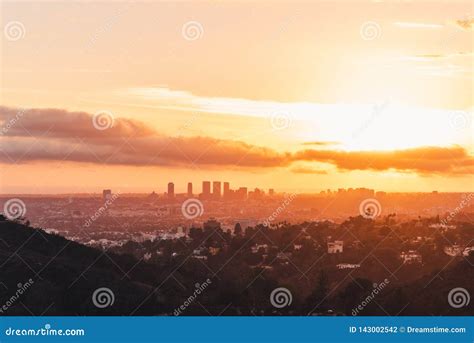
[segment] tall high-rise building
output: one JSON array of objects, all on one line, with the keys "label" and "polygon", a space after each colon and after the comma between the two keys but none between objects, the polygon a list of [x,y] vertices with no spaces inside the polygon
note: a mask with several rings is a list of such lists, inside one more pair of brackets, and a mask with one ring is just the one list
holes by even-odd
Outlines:
[{"label": "tall high-rise building", "polygon": [[174,183],[170,182],[168,184],[168,194],[167,192],[168,198],[174,198]]},{"label": "tall high-rise building", "polygon": [[112,195],[112,193],[110,189],[104,189],[103,192],[103,200],[104,202],[110,199],[111,199]]},{"label": "tall high-rise building", "polygon": [[223,195],[225,199],[226,197],[226,199],[230,197],[230,186],[229,182],[224,182],[223,185]]},{"label": "tall high-rise building", "polygon": [[214,181],[213,184],[213,197],[216,198],[216,199],[221,197],[221,182],[219,181]]},{"label": "tall high-rise building", "polygon": [[211,185],[210,181],[203,181],[202,184],[202,194],[203,198],[207,199],[210,198],[211,192]]},{"label": "tall high-rise building", "polygon": [[192,197],[193,195],[193,186],[191,182],[188,182],[187,189],[187,193],[188,197]]}]

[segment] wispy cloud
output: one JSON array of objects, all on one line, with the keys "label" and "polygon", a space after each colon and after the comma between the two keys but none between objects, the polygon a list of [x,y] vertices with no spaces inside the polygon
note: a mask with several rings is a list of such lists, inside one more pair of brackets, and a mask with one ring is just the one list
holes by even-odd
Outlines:
[{"label": "wispy cloud", "polygon": [[446,59],[467,58],[473,58],[474,54],[471,50],[471,52],[461,52],[446,54],[426,54],[410,55],[402,56],[401,59],[402,60],[420,62],[429,62],[442,60]]},{"label": "wispy cloud", "polygon": [[410,29],[440,29],[444,27],[444,25],[443,24],[431,23],[409,22],[395,22],[394,25],[401,28]]},{"label": "wispy cloud", "polygon": [[325,170],[308,167],[300,166],[299,167],[295,167],[291,169],[291,172],[298,174],[306,174],[321,175],[325,175],[329,173]]},{"label": "wispy cloud", "polygon": [[474,26],[474,17],[468,17],[470,18],[460,19],[455,21],[456,25],[465,30],[473,30]]},{"label": "wispy cloud", "polygon": [[303,142],[302,145],[319,146],[328,146],[339,145],[340,143],[341,142],[331,141],[312,141],[310,142]]}]

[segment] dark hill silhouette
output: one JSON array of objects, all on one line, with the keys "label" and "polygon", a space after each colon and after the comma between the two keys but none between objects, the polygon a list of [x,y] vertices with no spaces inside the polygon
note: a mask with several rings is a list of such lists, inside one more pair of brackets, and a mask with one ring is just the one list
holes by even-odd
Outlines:
[{"label": "dark hill silhouette", "polygon": [[[249,259],[250,244],[245,243],[254,230],[248,229],[245,236],[232,237],[221,232],[218,236],[225,236],[223,255],[210,256],[207,265],[193,258],[189,258],[196,247],[202,244],[197,229],[193,242],[187,245],[181,241],[130,242],[114,252],[104,251],[79,244],[22,223],[9,221],[0,215],[0,315],[173,315],[175,309],[186,302],[199,283],[212,277],[212,283],[196,300],[191,301],[182,315],[283,315],[306,315],[351,314],[373,289],[374,280],[381,280],[376,270],[368,264],[363,279],[355,274],[355,279],[330,292],[331,287],[340,281],[343,274],[334,267],[329,259],[322,265],[319,271],[309,275],[311,279],[307,281],[292,277],[290,265],[274,263],[275,268],[263,275],[259,268],[250,267],[256,262]],[[357,315],[474,315],[474,301],[457,309],[448,303],[448,293],[455,288],[464,288],[470,295],[474,294],[472,283],[474,279],[474,255],[471,251],[471,256],[454,258],[440,269],[421,274],[421,266],[409,266],[396,278],[391,278],[389,285]],[[294,298],[291,306],[281,309],[274,308],[269,301],[270,292],[283,284],[291,288]],[[104,308],[97,307],[92,300],[94,292],[101,288],[110,289],[114,295],[114,304]],[[285,246],[295,233],[287,228],[265,232],[278,244]],[[166,254],[146,263],[140,259],[144,251],[156,251],[160,247]],[[314,250],[302,251],[305,260],[312,257]],[[291,227],[297,233],[302,227],[295,225]],[[218,244],[218,240],[208,236],[212,244]],[[214,276],[209,268],[221,271]],[[402,277],[404,272],[412,274],[409,278]],[[295,253],[293,261],[300,261]],[[133,255],[135,249],[141,253]]]},{"label": "dark hill silhouette", "polygon": [[[148,315],[160,313],[160,309],[153,292],[157,271],[151,265],[141,262],[127,255],[119,255],[94,249],[68,240],[60,236],[49,234],[39,229],[33,229],[17,222],[8,221],[1,217],[0,222],[0,310],[4,305],[2,315],[126,315],[132,313],[136,315]],[[113,305],[105,308],[97,308],[92,301],[93,292],[100,287],[111,288],[115,298]],[[33,279],[33,284],[15,299],[14,297],[21,286],[27,284],[29,279]]]}]

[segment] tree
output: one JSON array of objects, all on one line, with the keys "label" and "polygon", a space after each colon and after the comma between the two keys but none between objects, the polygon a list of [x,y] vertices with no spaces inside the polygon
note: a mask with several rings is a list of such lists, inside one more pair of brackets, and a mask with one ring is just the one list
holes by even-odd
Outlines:
[{"label": "tree", "polygon": [[242,231],[243,231],[241,226],[240,223],[236,223],[234,229],[234,235],[236,236],[240,236],[242,235]]}]

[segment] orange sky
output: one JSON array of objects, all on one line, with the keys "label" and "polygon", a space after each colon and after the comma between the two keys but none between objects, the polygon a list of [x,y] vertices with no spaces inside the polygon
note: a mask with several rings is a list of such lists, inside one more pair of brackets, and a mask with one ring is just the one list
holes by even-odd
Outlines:
[{"label": "orange sky", "polygon": [[[472,191],[474,166],[473,123],[473,5],[468,1],[373,1],[297,2],[293,1],[125,2],[45,2],[5,2],[0,5],[2,14],[0,118],[0,193],[96,192],[106,187],[126,191],[163,191],[168,181],[175,181],[177,191],[184,191],[187,181],[193,181],[198,192],[202,180],[230,181],[232,186],[264,187],[287,191],[317,191],[328,188],[363,187],[392,191]],[[114,125],[101,131],[94,120],[99,113]]]}]

